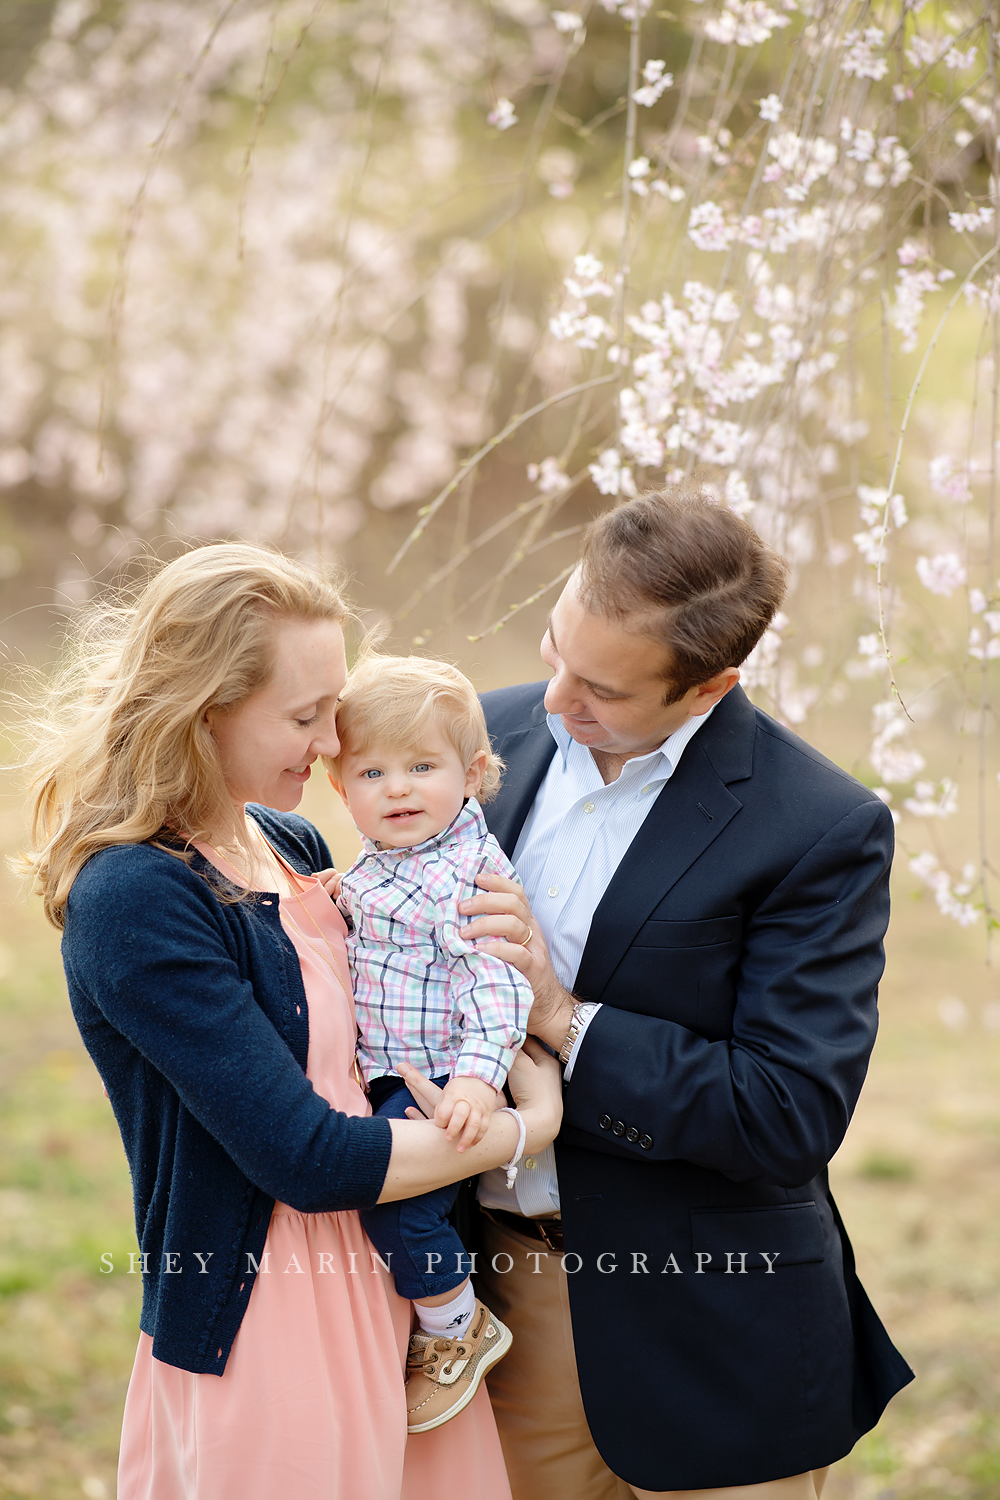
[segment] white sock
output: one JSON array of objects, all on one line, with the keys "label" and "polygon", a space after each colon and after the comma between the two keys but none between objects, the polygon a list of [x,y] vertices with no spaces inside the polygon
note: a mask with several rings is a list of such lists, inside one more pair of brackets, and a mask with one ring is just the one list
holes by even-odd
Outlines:
[{"label": "white sock", "polygon": [[466,1332],[475,1310],[476,1300],[470,1281],[452,1300],[440,1305],[428,1306],[418,1302],[414,1303],[421,1331],[435,1337],[459,1338]]}]

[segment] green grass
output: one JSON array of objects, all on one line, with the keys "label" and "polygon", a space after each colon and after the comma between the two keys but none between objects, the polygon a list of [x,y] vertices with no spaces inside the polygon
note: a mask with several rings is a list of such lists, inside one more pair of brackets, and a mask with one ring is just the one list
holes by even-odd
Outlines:
[{"label": "green grass", "polygon": [[916,1169],[913,1161],[906,1157],[883,1152],[876,1149],[867,1153],[857,1169],[860,1176],[869,1179],[885,1181],[909,1181],[914,1177]]}]

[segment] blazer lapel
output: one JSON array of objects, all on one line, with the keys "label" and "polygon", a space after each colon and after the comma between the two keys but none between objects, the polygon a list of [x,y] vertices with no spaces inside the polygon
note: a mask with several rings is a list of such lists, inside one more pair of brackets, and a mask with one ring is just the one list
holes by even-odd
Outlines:
[{"label": "blazer lapel", "polygon": [[750,775],[755,724],[754,709],[740,689],[735,688],[686,748],[677,770],[663,789],[622,860],[594,914],[574,987],[576,994],[597,1001],[643,924],[665,895],[706,850],[743,806],[725,782],[743,779]]},{"label": "blazer lapel", "polygon": [[523,825],[557,746],[548,727],[543,703],[539,703],[533,712],[531,722],[524,728],[506,734],[497,745],[497,752],[506,764],[502,787],[495,800],[486,805],[484,812],[487,825],[507,856],[511,858]]}]

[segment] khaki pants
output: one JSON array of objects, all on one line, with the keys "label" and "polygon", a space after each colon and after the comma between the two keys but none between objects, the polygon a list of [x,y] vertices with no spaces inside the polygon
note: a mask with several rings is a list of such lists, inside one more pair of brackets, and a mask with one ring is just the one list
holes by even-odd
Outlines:
[{"label": "khaki pants", "polygon": [[[545,1250],[541,1243],[486,1220],[479,1284],[481,1297],[514,1334],[511,1352],[486,1376],[514,1500],[643,1500],[657,1492],[678,1500],[817,1500],[826,1478],[826,1469],[760,1484],[722,1488],[661,1492],[634,1489],[612,1473],[594,1446],[585,1417],[578,1380],[570,1316],[567,1278],[557,1254],[527,1260],[524,1253]],[[514,1267],[505,1274],[491,1269],[494,1256],[511,1255]]]}]

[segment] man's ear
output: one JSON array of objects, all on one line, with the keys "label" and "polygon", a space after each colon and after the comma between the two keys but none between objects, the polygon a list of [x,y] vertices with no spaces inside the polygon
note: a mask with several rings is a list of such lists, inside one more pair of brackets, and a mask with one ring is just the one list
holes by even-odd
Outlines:
[{"label": "man's ear", "polygon": [[697,687],[691,709],[692,715],[699,716],[705,714],[729,692],[740,681],[740,670],[734,666],[723,670],[707,681]]},{"label": "man's ear", "polygon": [[473,758],[466,772],[464,793],[466,797],[476,796],[481,786],[486,766],[487,754],[486,750],[479,750]]}]

